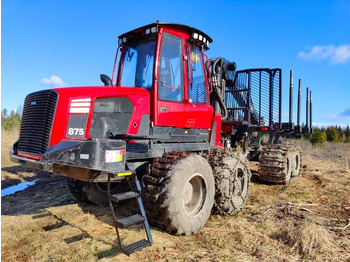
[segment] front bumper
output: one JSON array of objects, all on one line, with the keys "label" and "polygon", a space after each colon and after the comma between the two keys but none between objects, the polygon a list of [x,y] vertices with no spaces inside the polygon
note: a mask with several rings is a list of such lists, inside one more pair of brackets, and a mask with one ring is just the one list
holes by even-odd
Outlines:
[{"label": "front bumper", "polygon": [[49,148],[42,156],[40,161],[17,155],[16,151],[12,149],[10,155],[11,161],[35,168],[82,180],[92,182],[106,182],[108,178],[108,174],[115,174],[115,180],[120,180],[123,176],[132,174],[131,170],[125,170],[126,163],[125,159],[126,149],[126,145],[125,141],[104,139],[94,139],[90,140],[63,140],[58,144]]},{"label": "front bumper", "polygon": [[52,171],[52,164],[44,164],[43,162],[25,157],[24,157],[10,153],[10,160],[13,162],[30,167],[35,168],[33,169],[38,169],[46,171]]}]

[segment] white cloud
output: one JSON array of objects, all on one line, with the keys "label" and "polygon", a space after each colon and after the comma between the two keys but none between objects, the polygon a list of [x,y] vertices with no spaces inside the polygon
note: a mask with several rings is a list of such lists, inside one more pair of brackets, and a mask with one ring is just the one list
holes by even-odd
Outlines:
[{"label": "white cloud", "polygon": [[331,65],[340,64],[345,64],[350,61],[350,47],[349,43],[344,45],[335,46],[333,45],[319,46],[315,46],[311,48],[308,52],[303,51],[299,52],[298,57],[299,58],[309,61],[316,61],[329,60],[329,61]]},{"label": "white cloud", "polygon": [[335,114],[334,113],[330,114],[323,114],[323,115],[319,117],[320,121],[328,123],[331,125],[340,125],[338,124],[342,122],[344,123],[346,116],[344,116],[338,113],[339,114]]},{"label": "white cloud", "polygon": [[332,126],[340,126],[342,128],[346,128],[348,124],[335,124],[327,123],[313,122],[312,125],[314,127],[322,128],[326,128]]},{"label": "white cloud", "polygon": [[57,76],[53,75],[49,78],[45,78],[41,79],[42,83],[52,88],[60,87],[65,86],[65,84],[61,78]]}]

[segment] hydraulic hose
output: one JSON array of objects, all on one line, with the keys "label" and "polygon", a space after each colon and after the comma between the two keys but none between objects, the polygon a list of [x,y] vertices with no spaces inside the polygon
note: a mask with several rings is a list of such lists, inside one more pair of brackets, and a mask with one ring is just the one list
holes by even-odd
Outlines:
[{"label": "hydraulic hose", "polygon": [[[222,94],[224,91],[223,89],[226,88],[222,86],[222,80],[223,66],[222,62],[223,58],[219,57],[221,58],[213,59],[209,61],[212,66],[212,76],[217,78],[216,79],[217,85],[213,85],[213,89],[215,92],[215,97],[218,103],[219,103],[221,118],[222,120],[226,120],[228,116],[228,112],[226,107],[224,103]],[[222,64],[218,66],[219,61]],[[221,85],[222,89],[220,87]],[[219,73],[217,72],[220,71]]]}]

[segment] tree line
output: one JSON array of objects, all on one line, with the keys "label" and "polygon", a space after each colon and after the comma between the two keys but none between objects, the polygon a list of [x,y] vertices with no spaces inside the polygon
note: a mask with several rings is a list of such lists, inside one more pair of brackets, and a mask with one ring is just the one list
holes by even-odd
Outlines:
[{"label": "tree line", "polygon": [[8,112],[6,108],[1,111],[1,125],[5,130],[9,130],[9,131],[20,128],[21,120],[21,107],[19,107],[19,109],[15,111],[16,110],[12,110],[9,115]]},{"label": "tree line", "polygon": [[348,124],[345,129],[340,127],[341,126],[332,126],[325,128],[326,127],[320,128],[314,128],[313,133],[308,135],[307,136],[307,137],[312,144],[321,144],[327,141],[336,143],[341,142],[346,143],[350,143],[350,129]]}]

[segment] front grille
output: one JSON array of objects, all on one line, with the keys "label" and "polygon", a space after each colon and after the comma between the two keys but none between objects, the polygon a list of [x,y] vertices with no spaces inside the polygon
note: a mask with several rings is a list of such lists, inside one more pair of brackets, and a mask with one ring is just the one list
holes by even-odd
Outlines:
[{"label": "front grille", "polygon": [[20,136],[18,146],[18,151],[24,153],[39,155],[43,154],[46,150],[49,144],[50,139],[51,129],[53,122],[58,96],[57,92],[53,90],[45,90],[32,93],[27,96],[24,103],[22,119],[20,132]]}]

